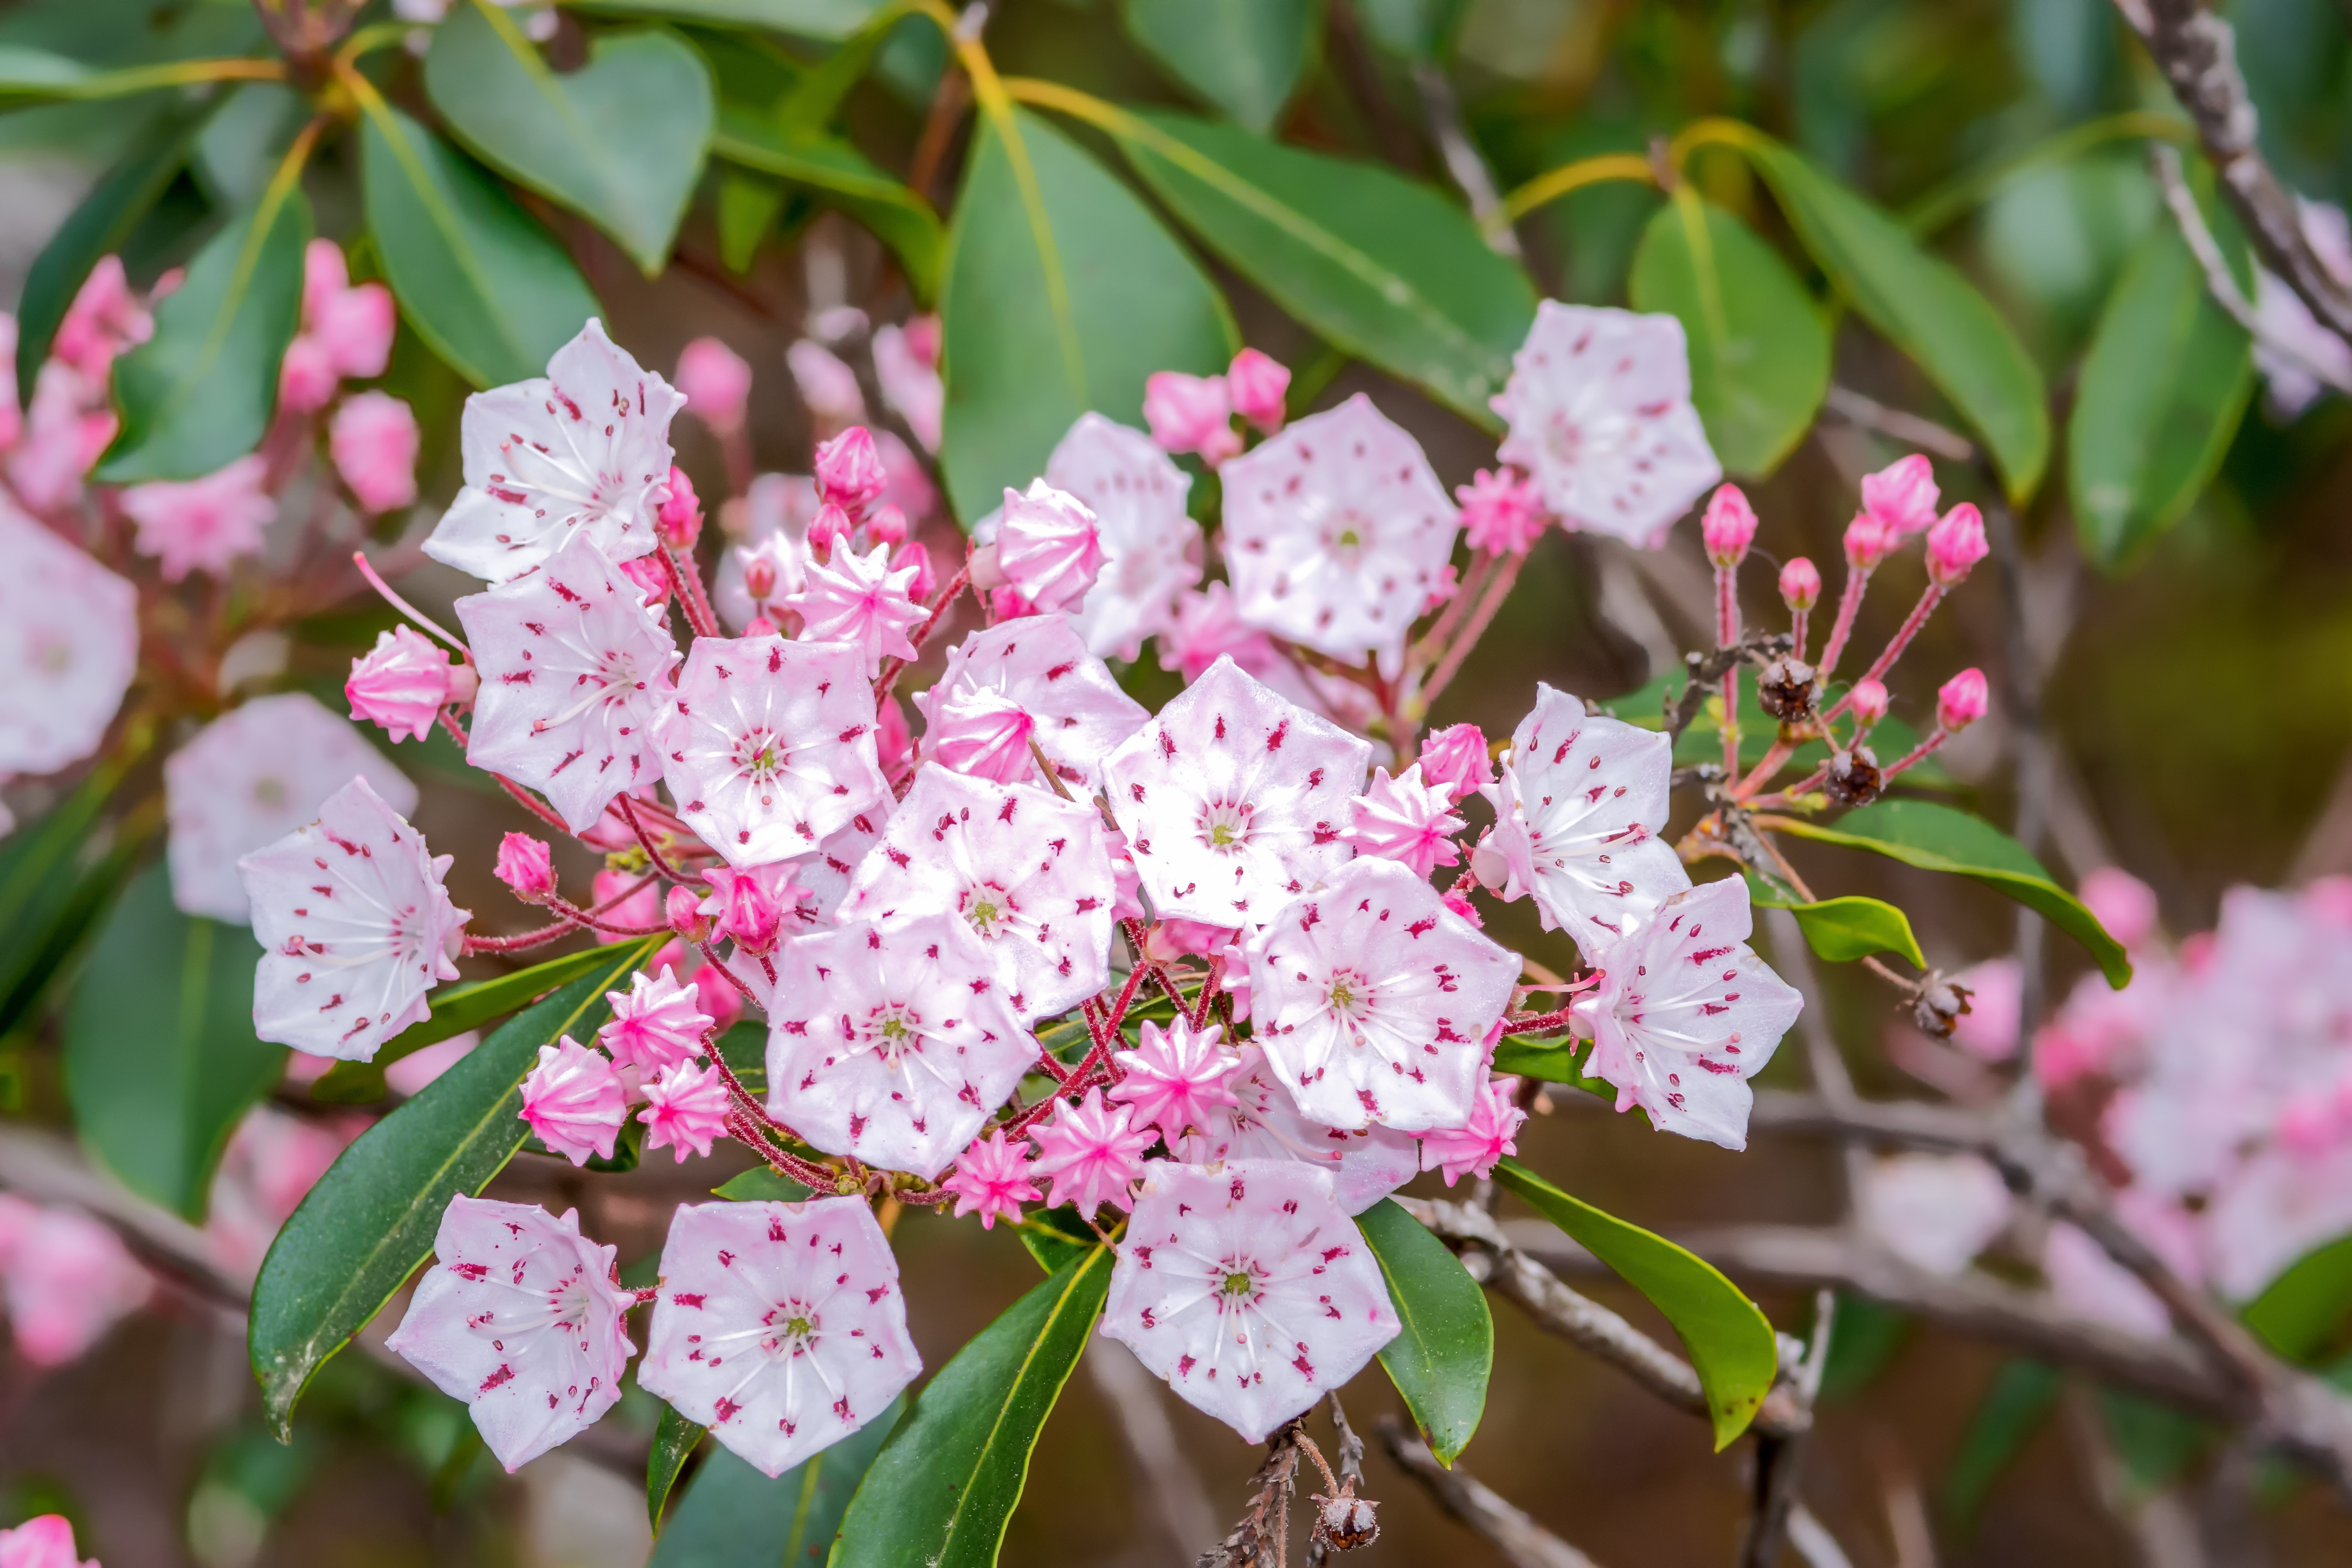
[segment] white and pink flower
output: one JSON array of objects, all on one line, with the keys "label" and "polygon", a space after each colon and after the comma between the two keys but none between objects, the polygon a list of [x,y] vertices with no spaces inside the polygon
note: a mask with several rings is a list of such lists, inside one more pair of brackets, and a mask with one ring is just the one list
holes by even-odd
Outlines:
[{"label": "white and pink flower", "polygon": [[914,700],[927,721],[919,753],[921,758],[1003,781],[1033,776],[1027,747],[1034,741],[1074,794],[1095,791],[1104,758],[1148,722],[1148,712],[1123,691],[1101,659],[1090,653],[1066,615],[1039,615],[1007,621],[973,634],[950,652],[940,680]]},{"label": "white and pink flower", "polygon": [[1056,445],[1045,466],[1045,482],[1080,499],[1095,514],[1101,559],[1091,587],[1071,612],[1088,651],[1102,658],[1135,659],[1145,639],[1172,630],[1178,597],[1202,579],[1202,531],[1185,508],[1192,481],[1147,434],[1091,412],[1080,417]]}]

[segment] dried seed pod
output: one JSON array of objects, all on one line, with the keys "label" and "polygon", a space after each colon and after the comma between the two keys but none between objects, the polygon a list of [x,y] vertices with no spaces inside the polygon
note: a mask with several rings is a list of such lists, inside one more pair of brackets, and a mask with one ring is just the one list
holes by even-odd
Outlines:
[{"label": "dried seed pod", "polygon": [[1801,724],[1813,716],[1816,705],[1816,673],[1811,664],[1790,654],[1772,659],[1759,674],[1758,684],[1759,703],[1769,715],[1785,724]]},{"label": "dried seed pod", "polygon": [[1315,1500],[1319,1508],[1314,1534],[1332,1551],[1347,1552],[1373,1543],[1380,1532],[1376,1518],[1377,1502],[1352,1495],[1352,1480],[1336,1496],[1317,1495]]},{"label": "dried seed pod", "polygon": [[1883,774],[1871,749],[1866,747],[1856,747],[1852,751],[1836,755],[1828,768],[1824,788],[1833,802],[1845,806],[1865,805],[1877,799],[1883,788]]},{"label": "dried seed pod", "polygon": [[1922,1031],[1941,1040],[1952,1036],[1958,1017],[1972,1011],[1970,988],[1952,983],[1937,973],[1929,975],[1914,1001],[1913,1020]]}]

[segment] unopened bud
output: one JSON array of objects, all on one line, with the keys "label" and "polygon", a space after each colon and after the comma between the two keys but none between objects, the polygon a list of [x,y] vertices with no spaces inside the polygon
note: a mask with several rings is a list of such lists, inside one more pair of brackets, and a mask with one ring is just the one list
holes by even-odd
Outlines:
[{"label": "unopened bud", "polygon": [[1758,519],[1744,494],[1735,485],[1724,484],[1716,490],[1704,514],[1701,528],[1703,544],[1710,559],[1717,567],[1726,570],[1736,568],[1747,555],[1758,527]]},{"label": "unopened bud", "polygon": [[669,472],[667,495],[657,511],[657,530],[662,544],[669,549],[681,552],[690,549],[698,538],[702,523],[702,511],[690,479],[682,470],[673,465]]},{"label": "unopened bud", "polygon": [[466,665],[452,666],[447,654],[424,636],[404,625],[381,633],[373,651],[354,661],[345,689],[352,717],[379,724],[394,738],[424,740],[433,728],[443,706],[455,699],[456,672],[472,673]]},{"label": "unopened bud", "polygon": [[1939,494],[1929,458],[1915,452],[1885,469],[1864,477],[1860,486],[1864,508],[1899,538],[1926,530],[1935,520]]},{"label": "unopened bud", "polygon": [[1758,676],[1758,699],[1767,714],[1784,724],[1800,724],[1811,717],[1815,706],[1816,672],[1811,664],[1792,655],[1784,655],[1769,662]]},{"label": "unopened bud", "polygon": [[1948,589],[1964,580],[1972,567],[1990,552],[1984,525],[1977,507],[1964,502],[1953,508],[1927,530],[1926,551],[1930,580]]},{"label": "unopened bud", "polygon": [[670,929],[690,943],[701,944],[709,940],[712,933],[712,925],[709,919],[698,912],[699,900],[692,891],[683,886],[673,885],[669,890],[665,900],[665,917]]},{"label": "unopened bud", "polygon": [[1257,350],[1245,348],[1233,360],[1225,375],[1225,386],[1233,412],[1269,435],[1281,429],[1286,414],[1285,400],[1291,375],[1287,368]]},{"label": "unopened bud", "polygon": [[821,497],[855,518],[881,494],[887,479],[870,432],[864,425],[854,425],[817,448],[814,465],[816,485]]},{"label": "unopened bud", "polygon": [[1971,667],[1953,676],[1938,690],[1937,724],[1947,733],[1957,733],[1983,716],[1989,706],[1988,682],[1981,670]]},{"label": "unopened bud", "polygon": [[1509,879],[1509,865],[1506,857],[1482,841],[1471,851],[1469,864],[1477,883],[1492,892],[1501,893]]},{"label": "unopened bud", "polygon": [[1865,730],[1874,726],[1885,717],[1889,706],[1890,698],[1887,690],[1880,681],[1865,679],[1855,684],[1851,695],[1851,707],[1862,727]]},{"label": "unopened bud", "polygon": [[1843,551],[1850,566],[1858,570],[1869,571],[1885,559],[1897,542],[1896,537],[1876,519],[1865,513],[1858,516],[1850,523],[1843,538]]},{"label": "unopened bud", "polygon": [[881,544],[895,545],[908,538],[908,527],[905,514],[898,506],[886,503],[875,508],[865,521],[869,541]]},{"label": "unopened bud", "polygon": [[1344,1489],[1338,1496],[1316,1497],[1318,1511],[1314,1532],[1334,1552],[1348,1552],[1373,1543],[1380,1532],[1376,1518],[1377,1502],[1355,1496]]},{"label": "unopened bud", "polygon": [[777,587],[778,575],[776,564],[772,559],[762,555],[753,557],[745,563],[745,589],[748,596],[754,603],[764,603],[774,596]]},{"label": "unopened bud", "polygon": [[1779,577],[1779,591],[1787,607],[1792,612],[1810,611],[1819,602],[1822,586],[1819,570],[1807,558],[1791,559],[1782,569]]},{"label": "unopened bud", "polygon": [[1842,806],[1864,806],[1878,798],[1884,784],[1883,773],[1870,747],[1858,746],[1833,758],[1825,776],[1824,788],[1832,801]]},{"label": "unopened bud", "polygon": [[849,543],[855,526],[849,513],[839,506],[828,501],[821,508],[810,526],[806,538],[811,553],[819,561],[828,561],[835,547]]},{"label": "unopened bud", "polygon": [[525,834],[509,831],[502,840],[494,863],[494,874],[525,902],[541,903],[557,890],[549,844]]},{"label": "unopened bud", "polygon": [[908,596],[919,602],[927,602],[936,590],[936,576],[928,549],[922,544],[910,542],[901,546],[890,558],[890,567],[893,572],[912,568],[916,574],[907,586]]}]

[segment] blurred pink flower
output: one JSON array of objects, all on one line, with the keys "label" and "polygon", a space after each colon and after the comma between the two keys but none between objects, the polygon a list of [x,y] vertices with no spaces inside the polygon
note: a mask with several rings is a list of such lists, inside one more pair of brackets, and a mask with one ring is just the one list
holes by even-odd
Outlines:
[{"label": "blurred pink flower", "polygon": [[413,413],[406,402],[387,393],[372,391],[352,395],[338,408],[330,424],[330,450],[338,471],[363,510],[375,515],[413,505],[418,496],[415,474],[422,439]]},{"label": "blurred pink flower", "polygon": [[262,550],[264,528],[277,516],[277,502],[261,488],[268,476],[268,461],[256,453],[236,460],[205,477],[190,481],[151,481],[124,490],[119,503],[136,526],[135,549],[160,559],[163,578],[176,583],[194,570],[223,577],[236,559]]}]

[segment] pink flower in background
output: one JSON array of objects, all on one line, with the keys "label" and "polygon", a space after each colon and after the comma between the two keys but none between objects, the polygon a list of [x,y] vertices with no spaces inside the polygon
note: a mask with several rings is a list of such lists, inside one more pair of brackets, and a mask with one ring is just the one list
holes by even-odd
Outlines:
[{"label": "pink flower in background", "polygon": [[1433,1129],[1422,1135],[1421,1169],[1442,1171],[1446,1185],[1451,1188],[1464,1175],[1486,1180],[1503,1156],[1516,1154],[1515,1135],[1528,1115],[1515,1103],[1519,1079],[1508,1075],[1486,1079],[1474,1094],[1470,1114],[1459,1127]]},{"label": "pink flower in background", "polygon": [[833,549],[829,559],[806,563],[803,588],[782,601],[803,619],[803,636],[812,642],[842,643],[860,652],[868,679],[877,674],[884,657],[912,660],[919,653],[907,634],[924,622],[929,612],[910,596],[909,588],[917,573],[913,568],[893,570],[888,563],[888,547],[879,544],[862,558],[846,548]]},{"label": "pink flower in background", "polygon": [[50,356],[70,367],[91,384],[103,389],[118,352],[146,341],[152,336],[153,320],[130,287],[121,256],[108,254],[98,261],[77,292],[52,340]]},{"label": "pink flower in background", "polygon": [[1898,538],[1923,533],[1937,520],[1940,495],[1928,456],[1914,452],[1878,472],[1864,476],[1859,485],[1864,510]]},{"label": "pink flower in background", "polygon": [[84,477],[115,438],[120,422],[109,403],[105,379],[89,380],[70,365],[54,358],[41,366],[24,418],[21,443],[9,459],[8,475],[20,500],[37,512],[51,512],[80,497]]},{"label": "pink flower in background", "polygon": [[1093,512],[1101,559],[1091,587],[1071,612],[1087,649],[1099,657],[1136,658],[1146,637],[1168,634],[1175,623],[1177,600],[1202,578],[1202,530],[1185,510],[1192,480],[1144,434],[1089,411],[1071,426],[1049,458],[1044,477],[1047,484],[1077,498]]},{"label": "pink flower in background", "polygon": [[135,588],[84,553],[0,500],[0,553],[8,569],[0,574],[0,774],[44,774],[79,760],[97,749],[114,718],[136,670],[140,637]]},{"label": "pink flower in background", "polygon": [[119,503],[136,527],[135,549],[159,559],[164,580],[177,582],[194,570],[222,577],[237,558],[261,551],[264,528],[277,517],[277,501],[262,489],[268,472],[267,461],[257,454],[239,458],[205,477],[190,481],[151,481],[122,491]]},{"label": "pink flower in background", "polygon": [[422,1048],[385,1066],[385,1081],[393,1092],[404,1097],[414,1097],[473,1051],[479,1042],[479,1031],[468,1031]]},{"label": "pink flower in background", "polygon": [[1882,1156],[1865,1163],[1855,1196],[1856,1217],[1866,1237],[1913,1268],[1946,1277],[1961,1274],[2007,1225],[2014,1201],[1997,1170],[1976,1156],[1906,1154]]},{"label": "pink flower in background", "polygon": [[246,1278],[257,1273],[272,1240],[310,1190],[337,1159],[358,1127],[330,1127],[262,1104],[247,1112],[232,1135],[212,1185],[205,1228],[216,1256],[233,1274]]},{"label": "pink flower in background", "polygon": [[1195,1027],[1180,1016],[1163,1030],[1154,1020],[1142,1022],[1138,1048],[1113,1053],[1126,1076],[1109,1091],[1111,1098],[1130,1104],[1139,1126],[1158,1126],[1172,1147],[1188,1127],[1208,1125],[1217,1108],[1239,1103],[1226,1081],[1240,1063],[1240,1056],[1223,1042],[1222,1026]]},{"label": "pink flower in background", "polygon": [[466,1403],[487,1446],[509,1472],[572,1437],[602,1417],[619,1400],[625,1363],[634,1353],[625,1322],[635,1294],[613,1282],[615,1248],[598,1245],[581,1235],[575,1209],[557,1218],[537,1207],[459,1196],[452,1198],[435,1239],[435,1263],[423,1274],[400,1326],[385,1343],[449,1396]]},{"label": "pink flower in background", "polygon": [[502,839],[495,861],[494,874],[520,898],[527,902],[541,902],[556,892],[556,880],[551,864],[551,852],[545,841],[522,833],[507,832]]},{"label": "pink flower in background", "polygon": [[2004,956],[1988,960],[1948,977],[1952,984],[1967,988],[1971,993],[1969,1009],[1954,1019],[1953,1042],[1980,1061],[1997,1062],[2011,1060],[2018,1050],[2022,984],[2015,959]]},{"label": "pink flower in background", "polygon": [[1454,494],[1460,507],[1460,520],[1472,549],[1499,555],[1526,555],[1550,522],[1535,480],[1507,466],[1493,470],[1478,470],[1471,484],[1456,487]]},{"label": "pink flower in background", "polygon": [[1292,374],[1283,364],[1255,349],[1244,348],[1233,360],[1223,380],[1234,413],[1268,435],[1280,430],[1286,417],[1286,396]]},{"label": "pink flower in background", "polygon": [[1444,788],[1454,802],[1495,782],[1496,777],[1486,737],[1475,725],[1464,723],[1431,731],[1424,738],[1417,760],[1423,779],[1431,786]]},{"label": "pink flower in background", "polygon": [[380,284],[350,285],[344,253],[331,240],[312,239],[305,252],[302,329],[290,343],[281,362],[279,401],[287,411],[304,414],[323,408],[331,399],[341,380],[370,380],[384,373],[394,335],[395,308],[390,292]]},{"label": "pink flower in background", "polygon": [[[439,645],[411,627],[401,625],[379,633],[374,648],[354,661],[344,689],[352,719],[377,724],[394,740],[424,740],[436,726],[440,709],[455,697],[459,684],[448,655]],[[473,674],[468,667],[463,678],[469,691]]]},{"label": "pink flower in background", "polygon": [[885,484],[874,505],[868,507],[866,523],[872,528],[874,513],[881,507],[895,506],[907,519],[929,518],[939,507],[939,494],[923,465],[896,433],[887,427],[872,433],[876,452],[882,466]]},{"label": "pink flower in background", "polygon": [[1418,763],[1393,779],[1385,768],[1376,768],[1370,785],[1351,804],[1352,822],[1342,837],[1359,854],[1393,861],[1425,879],[1436,867],[1460,863],[1461,852],[1453,838],[1466,828],[1464,819],[1451,813],[1451,791],[1423,783]]},{"label": "pink flower in background", "polygon": [[677,1163],[683,1163],[689,1154],[708,1157],[714,1139],[726,1134],[730,1105],[729,1089],[717,1065],[698,1066],[689,1061],[679,1061],[656,1078],[648,1078],[642,1088],[647,1104],[638,1118],[648,1128],[644,1147],[648,1151],[673,1146]]},{"label": "pink flower in background", "polygon": [[2147,884],[2117,867],[2106,866],[2095,868],[2082,879],[2079,890],[2082,900],[2107,932],[2128,949],[2139,949],[2155,934],[2160,914],[2155,894]]},{"label": "pink flower in background", "polygon": [[[2295,289],[2259,266],[2255,268],[2253,298],[2257,327],[2252,344],[2254,362],[2265,381],[2269,406],[2283,420],[2294,420],[2330,388],[2352,384],[2352,345],[2317,322]],[[2314,254],[2340,287],[2352,286],[2352,224],[2339,206],[2296,196],[2302,228]]]},{"label": "pink flower in background", "polygon": [[[1103,660],[1090,653],[1066,616],[1037,616],[1005,622],[974,633],[950,651],[940,679],[912,700],[927,720],[919,752],[923,758],[953,765],[943,748],[947,734],[972,735],[974,724],[992,741],[985,753],[1009,770],[1015,726],[1007,716],[1016,712],[1026,718],[1036,744],[1073,794],[1093,793],[1105,756],[1144,727],[1150,715],[1122,690]],[[982,773],[1000,779],[1025,777],[1026,769]],[[1021,735],[1017,744],[1024,754],[1029,735]],[[972,721],[949,723],[960,712]]]},{"label": "pink flower in background", "polygon": [[984,1229],[991,1229],[998,1217],[1018,1223],[1022,1203],[1041,1201],[1043,1195],[1026,1177],[1031,1159],[1028,1144],[1009,1144],[1002,1129],[986,1139],[974,1141],[958,1158],[956,1168],[940,1185],[956,1196],[955,1218],[979,1213]]},{"label": "pink flower in background", "polygon": [[11,1530],[0,1531],[0,1568],[101,1568],[96,1559],[79,1560],[71,1522],[60,1514],[37,1516]]},{"label": "pink flower in background", "polygon": [[1088,594],[1105,560],[1095,515],[1082,501],[1038,479],[1025,494],[1007,487],[994,541],[999,567],[1009,587],[1038,612],[1073,611]]},{"label": "pink flower in background", "polygon": [[[937,368],[937,319],[920,317],[904,328],[888,323],[874,330],[871,348],[877,380],[885,401],[902,419],[926,450],[936,451],[940,443],[945,390]],[[929,332],[918,329],[929,321]]]},{"label": "pink flower in background", "polygon": [[60,1366],[75,1361],[100,1342],[121,1319],[143,1306],[152,1294],[152,1281],[112,1229],[77,1209],[63,1207],[39,1207],[12,1195],[0,1194],[0,1294],[4,1296],[17,1353],[37,1367]]},{"label": "pink flower in background", "polygon": [[0,453],[15,448],[23,433],[23,414],[16,361],[19,341],[18,323],[14,316],[0,310]]},{"label": "pink flower in background", "polygon": [[541,1046],[537,1064],[522,1081],[520,1117],[547,1146],[581,1166],[591,1154],[609,1160],[625,1116],[624,1087],[611,1061],[601,1053],[563,1036],[556,1044]]},{"label": "pink flower in background", "polygon": [[810,339],[795,340],[786,350],[786,361],[801,397],[821,432],[864,424],[868,415],[856,372],[831,350]]},{"label": "pink flower in background", "polygon": [[[1198,591],[1181,594],[1175,607],[1173,626],[1161,635],[1158,652],[1161,669],[1181,673],[1188,684],[1196,681],[1222,658],[1230,657],[1244,673],[1276,688],[1292,700],[1300,702],[1305,685],[1265,632],[1242,621],[1228,584],[1213,580]],[[1279,679],[1274,673],[1278,669],[1286,673]]]},{"label": "pink flower in background", "polygon": [[675,372],[675,384],[685,400],[685,408],[713,431],[722,435],[740,431],[744,424],[752,377],[751,366],[718,338],[704,336],[690,340],[681,352]]},{"label": "pink flower in background", "polygon": [[598,1039],[617,1066],[635,1066],[648,1074],[665,1071],[702,1053],[714,1020],[698,1008],[697,989],[679,981],[669,966],[662,966],[657,978],[642,970],[632,974],[629,991],[606,993],[613,1018],[599,1030]]},{"label": "pink flower in background", "polygon": [[404,401],[381,392],[364,392],[345,399],[330,423],[330,450],[337,470],[364,511],[377,515],[408,507],[416,500],[415,467],[422,440],[413,412]]},{"label": "pink flower in background", "polygon": [[1142,1152],[1158,1140],[1150,1125],[1135,1126],[1132,1107],[1106,1105],[1099,1088],[1089,1090],[1082,1102],[1059,1101],[1054,1115],[1031,1133],[1039,1152],[1030,1169],[1037,1176],[1053,1177],[1047,1207],[1072,1203],[1082,1217],[1089,1217],[1106,1202],[1124,1211],[1133,1207],[1128,1187],[1143,1173]]},{"label": "pink flower in background", "polygon": [[1196,453],[1213,469],[1242,450],[1241,439],[1231,426],[1233,410],[1223,381],[1219,377],[1197,377],[1174,371],[1155,371],[1147,380],[1142,411],[1154,441],[1170,454]]},{"label": "pink flower in background", "polygon": [[802,588],[808,557],[807,532],[820,507],[813,481],[803,476],[766,474],[755,477],[742,503],[745,541],[723,551],[712,591],[713,606],[724,626],[740,632],[755,615],[768,614],[772,621],[782,620],[781,601]]}]

